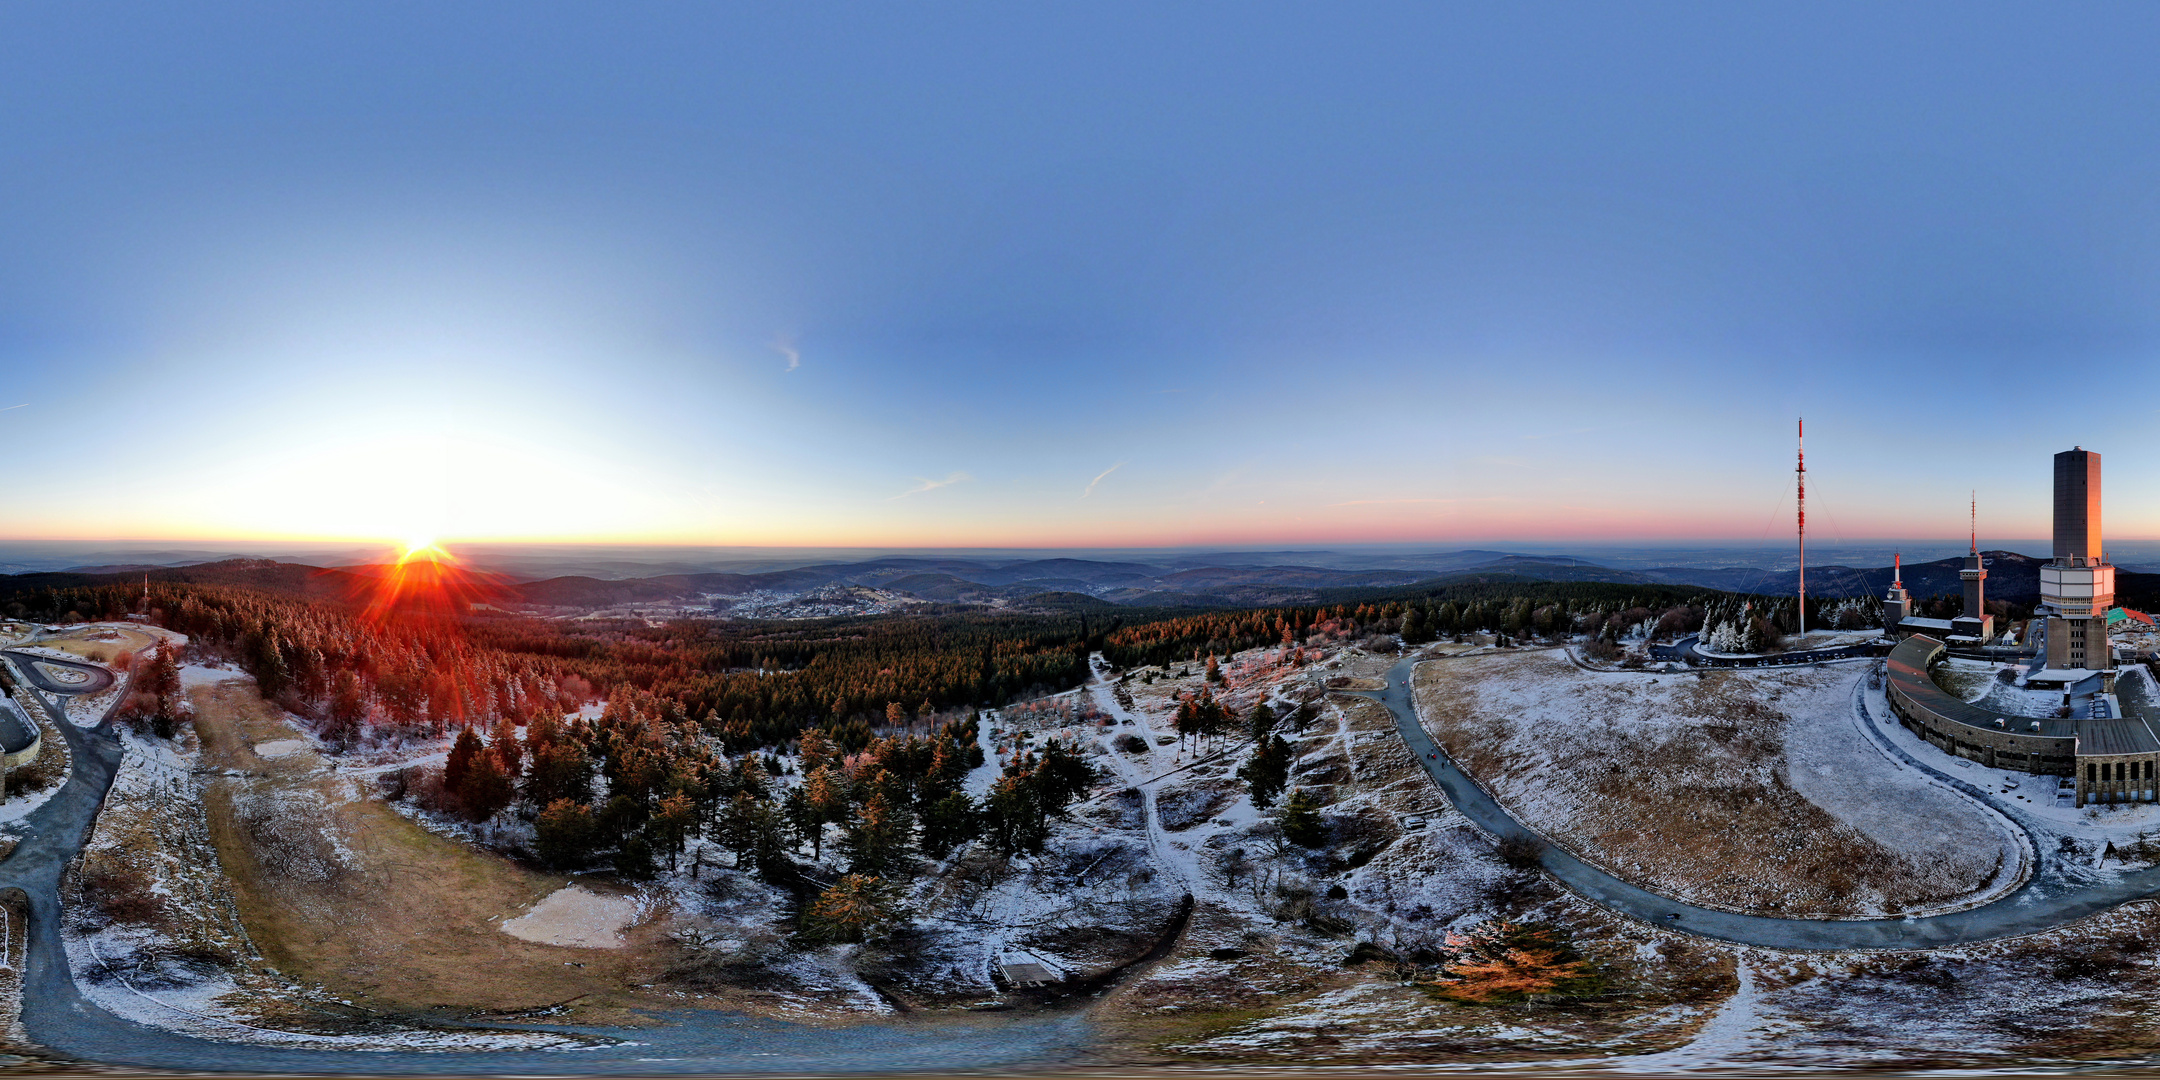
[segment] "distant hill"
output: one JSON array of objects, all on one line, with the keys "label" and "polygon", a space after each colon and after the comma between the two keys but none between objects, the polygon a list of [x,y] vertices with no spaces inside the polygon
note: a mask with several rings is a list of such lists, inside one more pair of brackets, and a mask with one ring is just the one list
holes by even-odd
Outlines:
[{"label": "distant hill", "polygon": [[[893,558],[821,563],[754,573],[681,573],[613,579],[573,574],[535,580],[459,567],[368,565],[324,567],[267,559],[229,559],[181,567],[118,565],[0,576],[0,597],[28,590],[151,581],[238,586],[316,597],[350,598],[380,595],[381,583],[398,574],[433,583],[464,607],[475,603],[538,614],[762,615],[855,607],[889,609],[914,603],[1062,607],[1250,607],[1323,602],[1339,597],[1458,585],[1580,582],[1691,587],[1790,596],[1797,586],[1797,571],[1742,567],[1621,570],[1576,558],[1466,551],[1412,555],[1411,562],[1451,564],[1439,571],[1414,567],[1333,568],[1248,558],[1224,560],[1232,565],[1172,566],[1125,560]],[[1989,597],[2020,603],[2037,601],[2040,559],[2000,550],[1986,552]],[[1880,596],[1890,583],[1891,568],[1820,566],[1808,571],[1809,593],[1816,597]],[[1906,565],[1904,581],[1918,598],[1959,593],[1960,558]],[[2136,607],[2160,606],[2160,575],[2117,571],[2121,602]]]}]

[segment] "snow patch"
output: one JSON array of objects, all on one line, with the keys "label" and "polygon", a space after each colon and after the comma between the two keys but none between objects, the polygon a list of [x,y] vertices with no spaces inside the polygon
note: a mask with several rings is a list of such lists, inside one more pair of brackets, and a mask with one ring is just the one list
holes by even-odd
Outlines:
[{"label": "snow patch", "polygon": [[521,939],[543,944],[583,948],[621,948],[625,944],[620,931],[636,919],[640,906],[634,897],[598,894],[580,885],[571,885],[552,893],[524,915],[503,923],[501,930]]}]

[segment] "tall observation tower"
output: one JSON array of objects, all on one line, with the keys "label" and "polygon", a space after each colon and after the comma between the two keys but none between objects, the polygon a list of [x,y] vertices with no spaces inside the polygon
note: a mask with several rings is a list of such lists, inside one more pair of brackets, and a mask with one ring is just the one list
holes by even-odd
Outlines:
[{"label": "tall observation tower", "polygon": [[1970,551],[1963,564],[1960,574],[1963,591],[1963,614],[1951,621],[1953,640],[1959,637],[1969,637],[1980,643],[1985,643],[1994,636],[1992,617],[1985,610],[1985,581],[1988,575],[1977,547],[1977,506],[1975,493],[1969,508],[1971,527]]},{"label": "tall observation tower", "polygon": [[2101,456],[2078,447],[2054,455],[2053,561],[2040,568],[2041,611],[2046,617],[2047,667],[2055,669],[2081,669],[2112,673],[2114,662],[2106,631],[2106,614],[2113,603],[2114,567],[2106,562],[2102,544],[2101,511]]}]

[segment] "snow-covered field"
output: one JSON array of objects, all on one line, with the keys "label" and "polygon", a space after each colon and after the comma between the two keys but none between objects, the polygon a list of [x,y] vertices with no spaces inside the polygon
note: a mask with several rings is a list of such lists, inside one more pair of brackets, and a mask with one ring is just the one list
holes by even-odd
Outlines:
[{"label": "snow-covered field", "polygon": [[1429,727],[1462,765],[1528,825],[1620,875],[1700,904],[1786,915],[1868,916],[1967,906],[2016,886],[2025,871],[2023,850],[2009,822],[1873,749],[1853,721],[1852,694],[1864,666],[1671,676],[1582,671],[1556,650],[1445,661],[1419,669],[1419,703]]}]

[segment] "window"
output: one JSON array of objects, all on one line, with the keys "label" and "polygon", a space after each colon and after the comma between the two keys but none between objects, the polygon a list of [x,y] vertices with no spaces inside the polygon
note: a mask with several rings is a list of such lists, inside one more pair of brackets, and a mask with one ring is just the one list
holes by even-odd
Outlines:
[{"label": "window", "polygon": [[2098,766],[2088,762],[2086,779],[2089,783],[2098,782]]}]

